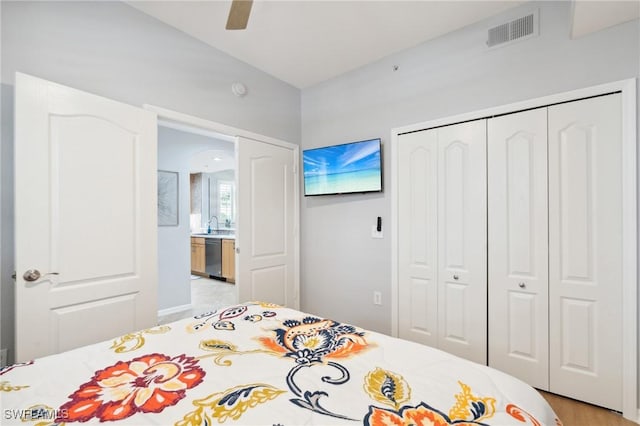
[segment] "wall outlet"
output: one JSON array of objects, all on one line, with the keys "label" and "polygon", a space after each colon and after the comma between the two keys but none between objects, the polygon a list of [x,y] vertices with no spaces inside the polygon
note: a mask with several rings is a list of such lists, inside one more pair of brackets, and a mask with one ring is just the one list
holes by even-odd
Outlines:
[{"label": "wall outlet", "polygon": [[8,361],[7,358],[7,349],[1,349],[0,352],[0,367],[2,367],[6,366]]},{"label": "wall outlet", "polygon": [[382,305],[382,297],[381,292],[377,291],[374,291],[373,294],[373,301],[374,305]]}]

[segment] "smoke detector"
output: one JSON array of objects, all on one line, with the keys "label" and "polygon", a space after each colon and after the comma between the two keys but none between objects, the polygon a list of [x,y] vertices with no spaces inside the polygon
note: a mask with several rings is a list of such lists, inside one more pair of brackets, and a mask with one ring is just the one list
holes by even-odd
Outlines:
[{"label": "smoke detector", "polygon": [[247,88],[243,83],[239,82],[234,82],[231,87],[232,92],[235,96],[240,97],[244,97],[247,93]]}]

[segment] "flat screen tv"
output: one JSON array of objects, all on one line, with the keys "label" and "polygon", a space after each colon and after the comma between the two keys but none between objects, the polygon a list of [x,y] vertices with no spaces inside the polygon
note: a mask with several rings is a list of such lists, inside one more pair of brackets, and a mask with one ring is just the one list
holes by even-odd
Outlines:
[{"label": "flat screen tv", "polygon": [[382,192],[382,184],[381,139],[373,139],[307,150],[303,151],[304,191],[305,196],[357,193],[374,192]]}]

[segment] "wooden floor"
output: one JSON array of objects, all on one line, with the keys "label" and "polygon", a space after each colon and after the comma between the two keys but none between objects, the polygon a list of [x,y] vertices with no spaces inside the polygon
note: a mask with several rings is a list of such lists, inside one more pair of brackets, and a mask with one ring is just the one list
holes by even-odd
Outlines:
[{"label": "wooden floor", "polygon": [[595,406],[546,392],[539,391],[542,396],[546,399],[562,422],[564,426],[637,426],[638,424],[625,419],[619,414],[600,407]]}]

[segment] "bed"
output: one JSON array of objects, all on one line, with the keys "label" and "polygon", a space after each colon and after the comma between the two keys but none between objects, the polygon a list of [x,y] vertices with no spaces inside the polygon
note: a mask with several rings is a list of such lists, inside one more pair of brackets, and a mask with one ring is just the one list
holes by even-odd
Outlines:
[{"label": "bed", "polygon": [[112,422],[124,425],[174,425],[178,426],[228,424],[257,425],[321,425],[344,424],[389,425],[561,425],[553,411],[535,390],[517,379],[493,369],[464,360],[438,350],[272,304],[255,302],[238,305],[123,336],[113,340],[3,368],[0,372],[0,424],[43,425]]}]

